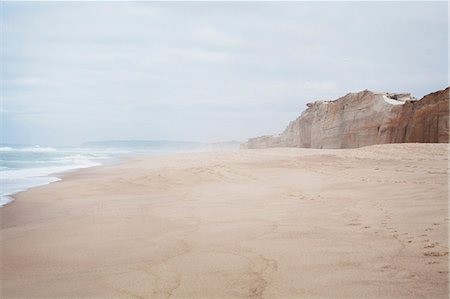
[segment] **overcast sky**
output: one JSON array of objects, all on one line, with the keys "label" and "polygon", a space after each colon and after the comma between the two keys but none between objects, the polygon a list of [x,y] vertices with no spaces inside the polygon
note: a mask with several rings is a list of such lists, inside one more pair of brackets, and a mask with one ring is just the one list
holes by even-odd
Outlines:
[{"label": "overcast sky", "polygon": [[304,110],[306,103],[320,99],[334,99],[349,92],[366,89],[396,92],[410,92],[417,98],[448,86],[448,31],[447,2],[383,2],[375,3],[353,2],[227,2],[192,2],[188,3],[124,2],[3,2],[2,31],[3,68],[2,133],[3,143],[55,145],[77,145],[85,141],[131,139],[212,141],[241,140],[260,135],[278,133]]}]

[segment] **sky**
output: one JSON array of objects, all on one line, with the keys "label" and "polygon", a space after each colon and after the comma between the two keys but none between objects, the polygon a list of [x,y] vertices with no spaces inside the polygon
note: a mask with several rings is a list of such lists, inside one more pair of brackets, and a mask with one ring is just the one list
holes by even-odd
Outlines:
[{"label": "sky", "polygon": [[10,144],[77,145],[87,141],[102,140],[175,140],[209,142],[236,140],[243,141],[251,137],[279,133],[306,108],[306,103],[318,100],[332,100],[351,92],[367,89],[376,91],[409,92],[417,98],[448,86],[448,3],[443,2],[77,2],[2,2],[1,20],[1,45],[2,55],[1,142]]}]

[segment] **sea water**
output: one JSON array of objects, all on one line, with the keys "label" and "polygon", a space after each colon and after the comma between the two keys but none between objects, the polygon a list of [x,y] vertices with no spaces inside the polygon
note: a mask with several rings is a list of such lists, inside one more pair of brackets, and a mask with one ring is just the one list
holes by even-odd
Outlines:
[{"label": "sea water", "polygon": [[0,207],[8,203],[13,199],[9,195],[26,190],[31,187],[48,184],[60,180],[54,174],[76,169],[90,167],[99,165],[112,158],[126,155],[129,151],[113,149],[108,149],[58,147],[25,146],[3,145],[0,148]]}]

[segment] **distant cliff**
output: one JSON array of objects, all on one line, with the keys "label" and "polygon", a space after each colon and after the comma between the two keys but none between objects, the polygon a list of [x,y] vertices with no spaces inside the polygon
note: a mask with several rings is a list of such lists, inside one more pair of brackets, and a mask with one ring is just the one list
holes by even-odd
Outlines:
[{"label": "distant cliff", "polygon": [[282,134],[271,136],[264,136],[250,139],[240,147],[242,148],[291,147],[314,148],[352,148],[376,144],[414,142],[442,143],[449,142],[449,88],[426,95],[419,101],[407,94],[379,93],[366,90],[356,93],[350,93],[334,101],[319,101],[307,104],[307,109],[294,121],[289,124]]}]

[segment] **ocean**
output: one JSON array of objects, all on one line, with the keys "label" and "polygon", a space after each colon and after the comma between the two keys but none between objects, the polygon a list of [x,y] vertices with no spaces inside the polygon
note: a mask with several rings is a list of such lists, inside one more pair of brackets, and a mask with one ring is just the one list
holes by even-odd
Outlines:
[{"label": "ocean", "polygon": [[53,174],[72,170],[100,165],[112,159],[131,154],[131,151],[120,149],[96,148],[72,147],[62,147],[26,146],[4,145],[0,147],[0,207],[10,202],[12,199],[9,195],[26,190],[32,187],[48,184],[60,180]]}]

